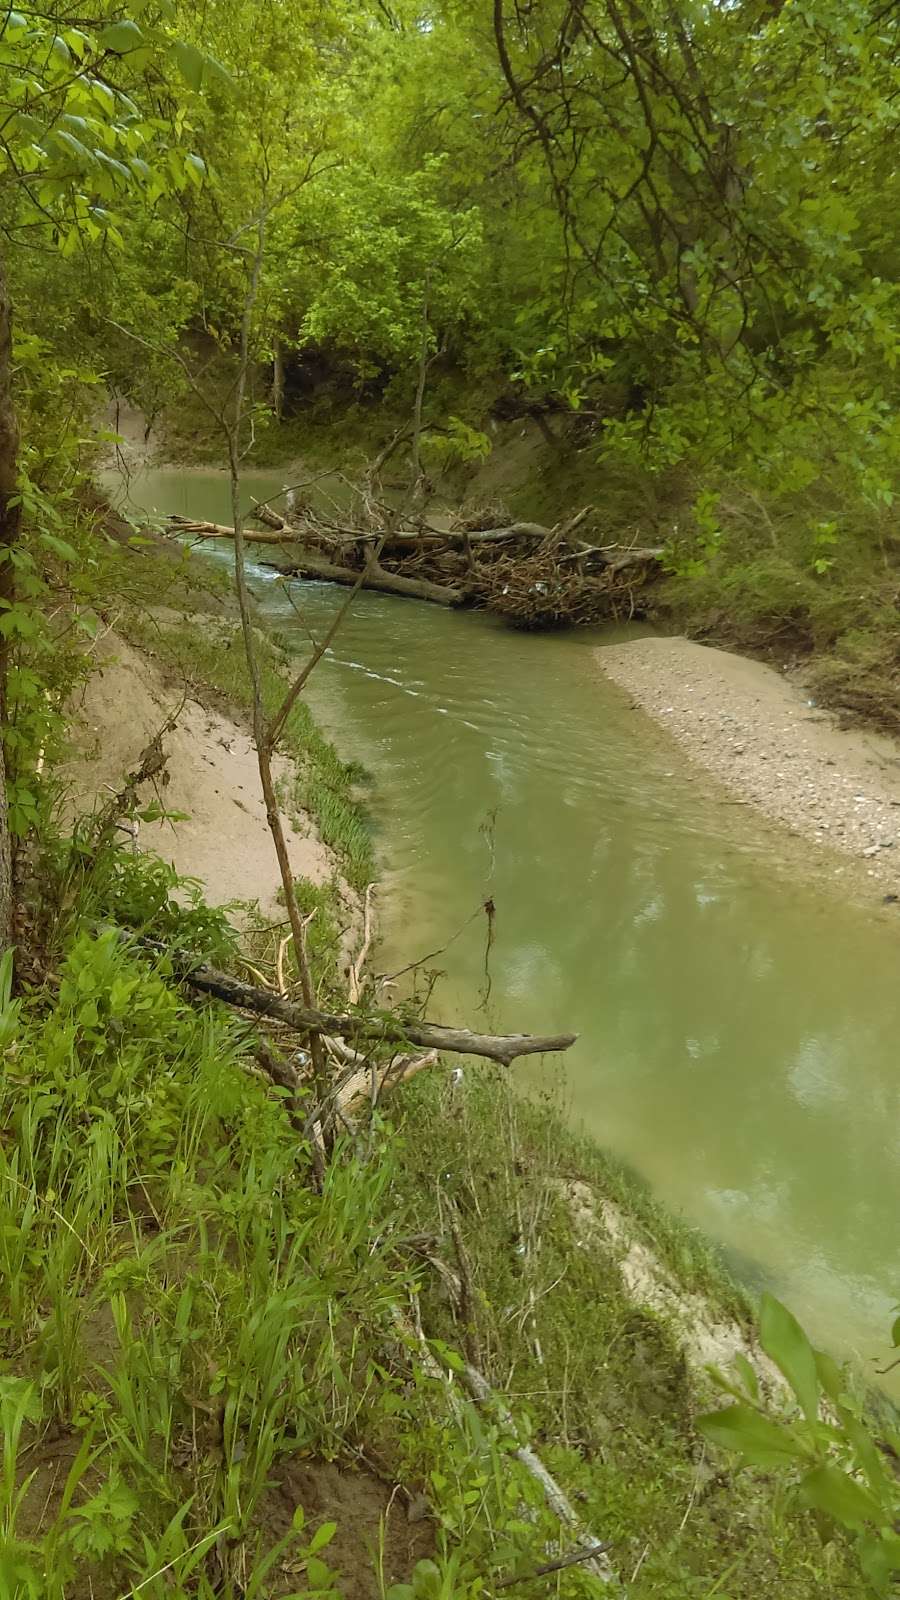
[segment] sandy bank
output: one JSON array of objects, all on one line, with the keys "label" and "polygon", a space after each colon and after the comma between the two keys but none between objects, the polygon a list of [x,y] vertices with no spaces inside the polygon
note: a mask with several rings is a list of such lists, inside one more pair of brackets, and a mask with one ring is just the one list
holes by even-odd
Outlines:
[{"label": "sandy bank", "polygon": [[[168,811],[186,814],[184,821],[139,823],[138,844],[172,864],[180,874],[201,879],[210,904],[257,900],[262,914],[278,918],[280,880],[259,786],[255,753],[248,733],[232,720],[208,709],[167,680],[157,664],[114,634],[106,635],[97,653],[97,664],[70,716],[74,752],[62,775],[71,793],[70,810],[94,808],[121,786],[124,775],[138,767],[141,753],[169,715],[178,712],[177,727],[165,737],[168,781],[156,797]],[[333,856],[308,823],[305,832],[287,822],[288,845],[294,873],[319,885],[337,875]],[[274,764],[278,780],[289,778],[290,762],[279,761]]]},{"label": "sandy bank", "polygon": [[834,863],[834,874],[859,872],[884,894],[900,894],[900,746],[880,735],[838,728],[832,716],[815,706],[802,686],[766,665],[679,638],[664,638],[601,647],[596,653],[601,669],[632,696],[636,704],[665,727],[695,761],[722,782],[738,800],[754,806],[772,820],[825,849],[829,848],[854,858],[854,869]]}]

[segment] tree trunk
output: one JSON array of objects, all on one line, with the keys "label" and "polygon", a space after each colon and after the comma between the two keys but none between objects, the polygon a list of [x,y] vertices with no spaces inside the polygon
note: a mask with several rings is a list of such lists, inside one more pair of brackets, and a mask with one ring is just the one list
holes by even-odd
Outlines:
[{"label": "tree trunk", "polygon": [[271,390],[271,408],[276,420],[280,422],[283,416],[284,390],[285,373],[284,368],[284,351],[280,336],[276,334],[273,341],[272,383]]},{"label": "tree trunk", "polygon": [[[394,594],[452,607],[463,604],[466,598],[465,591],[456,586],[439,584],[426,579],[413,579],[389,572],[373,561],[365,568],[362,587],[390,594]],[[344,567],[304,552],[300,559],[291,558],[291,564],[282,569],[286,575],[302,577],[355,586],[361,574],[358,568]]]},{"label": "tree trunk", "polygon": [[[19,433],[12,388],[12,308],[3,264],[0,260],[0,615],[7,613],[15,601],[15,573],[12,559],[20,528],[20,508],[17,502]],[[0,954],[13,943],[12,849],[9,827],[5,750],[0,736]],[[7,723],[7,686],[9,645],[5,635],[0,635],[0,731],[5,730]]]}]

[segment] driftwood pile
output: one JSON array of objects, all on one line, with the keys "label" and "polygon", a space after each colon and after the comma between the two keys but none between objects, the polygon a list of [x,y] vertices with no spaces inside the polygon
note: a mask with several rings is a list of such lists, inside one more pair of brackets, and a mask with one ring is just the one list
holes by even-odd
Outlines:
[{"label": "driftwood pile", "polygon": [[[357,491],[348,510],[289,497],[284,517],[267,505],[256,505],[254,517],[263,527],[244,531],[249,542],[279,547],[279,558],[271,563],[285,574],[364,587],[450,606],[474,606],[498,613],[520,628],[533,628],[596,623],[636,614],[640,587],[659,570],[662,547],[600,543],[596,516],[591,506],[553,527],[510,519],[501,506],[440,518],[412,508],[400,513],[370,492]],[[168,525],[173,532],[198,538],[234,537],[231,527],[172,516]]]}]

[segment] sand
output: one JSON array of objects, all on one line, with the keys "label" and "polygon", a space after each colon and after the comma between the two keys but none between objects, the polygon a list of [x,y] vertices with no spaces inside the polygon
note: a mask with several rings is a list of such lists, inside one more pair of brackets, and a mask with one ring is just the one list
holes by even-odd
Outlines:
[{"label": "sand", "polygon": [[[599,648],[595,654],[600,668],[632,696],[633,702],[665,728],[693,760],[737,797],[825,854],[838,852],[835,876],[859,874],[884,896],[900,895],[900,746],[888,738],[861,730],[841,730],[831,715],[817,706],[799,682],[766,665],[680,638],[650,638]],[[842,868],[841,859],[853,857],[853,867]]]},{"label": "sand", "polygon": [[[71,714],[72,757],[61,773],[68,790],[67,812],[95,809],[122,785],[124,776],[139,765],[141,753],[171,713],[178,712],[177,728],[164,738],[169,782],[145,799],[158,798],[168,811],[186,814],[185,820],[139,823],[138,847],[158,854],[181,874],[201,880],[208,903],[257,902],[262,913],[275,919],[285,914],[278,900],[280,881],[260,790],[255,753],[247,730],[189,697],[182,705],[183,690],[167,681],[157,665],[115,634],[106,634],[96,652],[97,664]],[[336,862],[308,820],[302,830],[286,821],[288,848],[295,875],[321,885],[336,876]],[[278,780],[290,777],[290,763],[276,758],[274,769]]]}]

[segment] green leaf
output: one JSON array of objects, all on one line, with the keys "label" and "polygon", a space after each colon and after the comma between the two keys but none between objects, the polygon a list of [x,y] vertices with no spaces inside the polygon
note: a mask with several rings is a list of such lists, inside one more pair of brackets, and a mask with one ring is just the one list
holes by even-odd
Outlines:
[{"label": "green leaf", "polygon": [[80,163],[86,166],[95,165],[95,156],[74,135],[62,129],[56,129],[53,136],[56,143],[63,145]]},{"label": "green leaf", "polygon": [[305,1509],[301,1503],[295,1509],[292,1519],[292,1526],[296,1532],[300,1532],[304,1529],[306,1518]]},{"label": "green leaf", "polygon": [[326,1588],[330,1586],[332,1574],[327,1565],[316,1557],[312,1555],[306,1563],[306,1575],[309,1585],[315,1589]]},{"label": "green leaf", "polygon": [[52,534],[45,531],[40,536],[42,542],[62,559],[68,562],[77,562],[78,554],[72,545]]},{"label": "green leaf", "polygon": [[857,1546],[862,1570],[873,1584],[884,1587],[900,1569],[900,1538],[892,1535],[887,1535],[879,1538],[861,1540]]},{"label": "green leaf", "polygon": [[187,177],[195,187],[201,187],[206,173],[206,166],[202,158],[194,154],[190,153],[185,157],[184,170]]},{"label": "green leaf", "polygon": [[900,1316],[898,1316],[893,1323],[891,1332],[892,1344],[895,1348],[900,1347]]},{"label": "green leaf", "polygon": [[735,1366],[740,1376],[746,1391],[754,1401],[759,1401],[760,1395],[758,1377],[754,1368],[746,1356],[739,1352],[735,1356]]},{"label": "green leaf", "polygon": [[441,1592],[441,1577],[440,1570],[434,1561],[425,1558],[418,1561],[413,1573],[413,1591],[418,1600],[431,1600]]},{"label": "green leaf", "polygon": [[198,92],[202,89],[205,66],[204,54],[196,46],[184,41],[178,41],[173,45],[172,54],[179,72],[184,80],[193,91]]},{"label": "green leaf", "polygon": [[815,1420],[818,1411],[819,1385],[814,1352],[801,1326],[783,1304],[768,1293],[763,1293],[760,1317],[760,1337],[763,1348],[779,1368],[789,1383],[805,1416],[810,1420]]},{"label": "green leaf", "polygon": [[739,1404],[699,1416],[697,1424],[702,1434],[713,1443],[723,1448],[739,1452],[747,1461],[760,1466],[779,1466],[804,1454],[803,1449],[787,1429],[763,1417],[750,1406]]},{"label": "green leaf", "polygon": [[130,20],[124,19],[106,27],[99,35],[99,43],[104,49],[123,54],[140,47],[144,42],[144,37],[138,25]]},{"label": "green leaf", "polygon": [[325,1522],[317,1529],[308,1547],[308,1554],[312,1555],[324,1548],[332,1541],[337,1530],[337,1522]]},{"label": "green leaf", "polygon": [[844,1390],[844,1382],[842,1370],[832,1357],[827,1352],[815,1351],[815,1358],[817,1375],[823,1392],[836,1405],[840,1400]]},{"label": "green leaf", "polygon": [[823,1464],[806,1475],[799,1486],[800,1498],[804,1504],[824,1512],[843,1526],[856,1529],[867,1522],[882,1521],[882,1514],[875,1498],[850,1477],[832,1464]]}]

